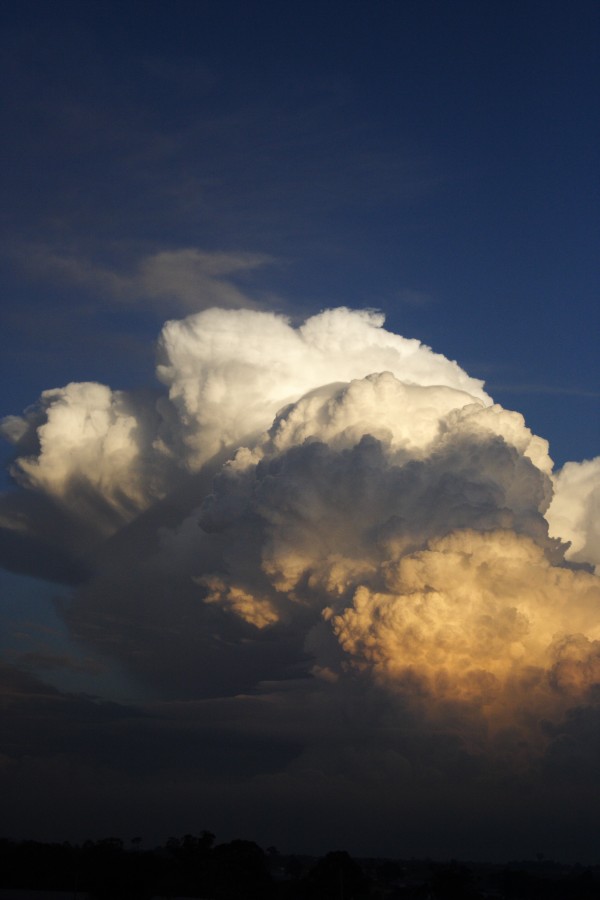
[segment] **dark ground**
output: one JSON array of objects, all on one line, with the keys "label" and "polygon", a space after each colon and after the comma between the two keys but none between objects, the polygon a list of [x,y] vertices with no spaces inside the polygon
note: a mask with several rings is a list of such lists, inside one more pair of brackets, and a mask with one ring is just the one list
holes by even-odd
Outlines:
[{"label": "dark ground", "polygon": [[600,896],[600,866],[565,865],[543,859],[495,864],[450,861],[445,863],[425,860],[353,859],[344,851],[334,851],[321,858],[280,854],[273,846],[264,851],[251,841],[239,840],[215,845],[212,833],[204,831],[200,835],[169,839],[164,846],[145,851],[137,838],[128,846],[115,837],[80,845],[0,840],[0,900],[150,900],[154,898],[196,897],[217,900],[409,900],[503,900],[597,900]]}]

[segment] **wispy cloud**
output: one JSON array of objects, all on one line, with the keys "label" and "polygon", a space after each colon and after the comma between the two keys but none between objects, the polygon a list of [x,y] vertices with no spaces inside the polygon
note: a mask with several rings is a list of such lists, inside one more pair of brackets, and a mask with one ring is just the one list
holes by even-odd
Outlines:
[{"label": "wispy cloud", "polygon": [[150,306],[164,311],[189,312],[217,305],[225,307],[256,307],[259,302],[233,282],[237,277],[247,280],[251,273],[275,261],[266,254],[243,252],[211,252],[189,247],[152,252],[121,264],[102,263],[82,252],[61,250],[40,244],[16,247],[11,257],[32,278],[72,286],[102,299],[104,303]]},{"label": "wispy cloud", "polygon": [[436,298],[430,293],[422,290],[407,287],[395,292],[394,299],[404,306],[419,309],[428,308],[436,302]]}]

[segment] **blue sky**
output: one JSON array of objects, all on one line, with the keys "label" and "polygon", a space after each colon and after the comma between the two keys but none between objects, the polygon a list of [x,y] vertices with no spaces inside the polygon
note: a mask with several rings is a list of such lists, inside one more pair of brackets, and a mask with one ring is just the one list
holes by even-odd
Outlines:
[{"label": "blue sky", "polygon": [[[75,793],[53,819],[56,795],[76,778],[92,836],[147,829],[147,840],[204,828],[298,851],[325,852],[339,839],[351,852],[494,857],[541,851],[574,859],[596,858],[600,731],[594,648],[600,638],[586,598],[596,595],[598,462],[566,469],[552,482],[546,452],[507,410],[518,410],[533,433],[547,439],[556,467],[597,457],[600,436],[598,359],[600,6],[591,0],[302,2],[22,2],[3,6],[0,63],[4,115],[0,359],[3,416],[20,416],[47,389],[61,390],[19,420],[17,449],[4,442],[1,460],[23,459],[19,487],[4,468],[0,509],[2,673],[12,705],[3,739],[9,748],[5,787],[15,794],[0,827],[17,837],[85,839]],[[476,568],[483,550],[531,580],[556,616],[555,584],[569,583],[581,642],[543,650],[518,635],[516,606],[499,611],[514,665],[531,653],[547,693],[502,732],[502,702],[483,698],[502,666],[459,684],[452,700],[433,691],[425,712],[394,669],[395,660],[361,659],[360,606],[350,615],[349,585],[372,592],[373,609],[390,590],[374,576],[420,553],[450,559],[454,539]],[[423,422],[433,417],[449,440],[426,456],[421,433],[396,435],[404,416]],[[258,435],[290,399],[304,444],[282,417],[280,456]],[[468,417],[456,392],[484,397],[475,378],[503,408],[492,427],[484,409]],[[526,777],[511,757],[526,716],[537,725],[521,739],[533,761]],[[387,334],[381,349],[381,321],[365,314],[317,315],[335,307],[383,312]],[[98,429],[98,445],[69,443],[91,420]],[[403,795],[412,829],[395,824],[394,797]],[[176,320],[161,340],[162,387],[155,378],[157,339],[166,320]],[[296,578],[287,546],[315,565]],[[334,438],[336,403],[354,425]],[[548,811],[568,798],[574,812],[558,823]],[[238,484],[222,463],[240,447]],[[417,339],[448,359],[442,361],[396,336]],[[343,586],[332,561],[353,557]],[[117,443],[122,456],[108,464],[105,447]],[[367,546],[381,555],[359,572]],[[367,819],[374,824],[367,840],[354,825]],[[553,483],[559,503],[545,520]],[[41,425],[63,410],[41,442]],[[364,412],[366,441],[352,414]],[[489,533],[510,533],[488,547]],[[388,368],[401,386],[379,377]]]},{"label": "blue sky", "polygon": [[5,246],[3,360],[8,388],[4,408],[16,414],[42,390],[75,379],[96,379],[124,387],[151,378],[152,344],[164,319],[181,312],[169,299],[151,310],[142,295],[123,308],[97,283],[84,284],[34,259],[34,249],[125,269],[147,253],[184,247],[270,256],[273,263],[242,275],[250,292],[295,315],[341,304],[382,308],[393,331],[423,340],[489,383],[494,398],[523,412],[535,431],[550,439],[557,462],[594,455],[598,442],[596,341],[598,272],[597,63],[598,10],[596,3],[410,3],[232,4],[136,4],[10,4],[5,13],[3,64],[9,126],[5,133],[3,241]]}]

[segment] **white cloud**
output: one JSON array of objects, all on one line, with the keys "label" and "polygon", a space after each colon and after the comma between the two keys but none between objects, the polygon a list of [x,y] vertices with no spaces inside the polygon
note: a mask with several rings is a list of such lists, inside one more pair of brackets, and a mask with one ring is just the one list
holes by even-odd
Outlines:
[{"label": "white cloud", "polygon": [[17,443],[26,453],[18,456],[12,467],[13,476],[23,486],[53,499],[87,525],[96,526],[100,533],[106,535],[134,517],[165,493],[165,479],[161,467],[162,461],[149,445],[152,411],[137,407],[134,398],[97,383],[72,383],[64,387],[43,392],[39,402],[21,417],[11,416],[0,425],[3,435]]},{"label": "white cloud", "polygon": [[158,376],[168,387],[170,400],[177,407],[191,468],[196,468],[210,456],[225,446],[234,445],[267,428],[281,407],[297,400],[308,391],[333,382],[344,382],[376,372],[388,371],[404,382],[426,385],[444,385],[469,393],[472,399],[490,403],[481,382],[471,378],[457,365],[419,342],[396,335],[383,329],[383,316],[374,312],[339,309],[326,311],[310,318],[298,328],[293,328],[283,316],[265,312],[213,309],[165,325],[160,338]]},{"label": "white cloud", "polygon": [[571,546],[567,553],[567,558],[577,562],[586,562],[596,565],[596,571],[600,573],[600,456],[590,460],[566,463],[554,478],[554,497],[547,514],[551,533],[571,542]]}]

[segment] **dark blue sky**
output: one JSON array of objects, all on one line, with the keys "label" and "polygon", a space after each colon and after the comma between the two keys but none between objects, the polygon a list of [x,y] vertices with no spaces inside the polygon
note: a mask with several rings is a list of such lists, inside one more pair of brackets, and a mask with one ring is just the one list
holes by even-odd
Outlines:
[{"label": "dark blue sky", "polygon": [[149,309],[142,295],[126,305],[116,303],[103,286],[39,261],[53,253],[123,270],[148,253],[184,247],[269,255],[274,262],[244,276],[242,287],[264,302],[297,315],[338,304],[381,307],[392,330],[421,339],[486,381],[498,402],[523,411],[532,429],[549,439],[557,462],[595,455],[598,444],[598,168],[597,163],[600,11],[596,3],[222,3],[23,3],[5,6],[2,51],[5,109],[2,228],[4,248],[2,356],[6,390],[3,411],[17,413],[44,389],[72,380],[99,379],[119,388],[152,380],[152,343],[165,317],[182,314],[175,304]]}]

